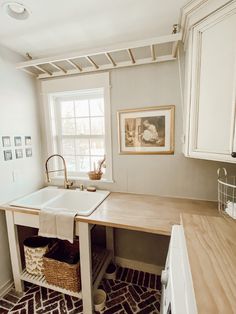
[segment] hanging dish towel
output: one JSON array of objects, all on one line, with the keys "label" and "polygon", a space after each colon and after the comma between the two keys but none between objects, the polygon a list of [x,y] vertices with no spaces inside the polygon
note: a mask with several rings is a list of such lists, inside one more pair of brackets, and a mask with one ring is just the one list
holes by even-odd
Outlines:
[{"label": "hanging dish towel", "polygon": [[58,212],[57,211],[56,220],[57,234],[57,238],[61,239],[62,240],[67,240],[73,243],[74,235],[74,223],[75,225],[74,219],[76,215],[76,212],[72,211],[64,210],[63,209]]},{"label": "hanging dish towel", "polygon": [[41,209],[39,215],[39,230],[38,234],[39,236],[50,237],[48,238],[53,237],[53,238],[57,237],[56,217],[56,210],[51,209],[47,208],[43,208],[45,209]]},{"label": "hanging dish towel", "polygon": [[62,239],[63,240],[67,240],[73,243],[74,235],[74,219],[76,215],[76,211],[69,211],[65,209],[64,209],[45,208],[40,211],[39,216],[39,235],[42,236]]}]

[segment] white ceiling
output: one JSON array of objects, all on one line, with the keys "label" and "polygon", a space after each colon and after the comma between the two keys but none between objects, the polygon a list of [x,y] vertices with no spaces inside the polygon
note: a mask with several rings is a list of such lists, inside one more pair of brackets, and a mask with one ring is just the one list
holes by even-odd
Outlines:
[{"label": "white ceiling", "polygon": [[28,51],[34,58],[39,57],[44,57],[62,53],[94,48],[105,47],[117,43],[145,39],[158,36],[171,34],[173,24],[178,23],[181,7],[186,4],[187,0],[21,0],[17,1],[24,4],[31,10],[32,14],[28,20],[14,20],[7,15],[2,7],[2,4],[9,1],[0,0],[0,44],[5,46],[23,55]]}]

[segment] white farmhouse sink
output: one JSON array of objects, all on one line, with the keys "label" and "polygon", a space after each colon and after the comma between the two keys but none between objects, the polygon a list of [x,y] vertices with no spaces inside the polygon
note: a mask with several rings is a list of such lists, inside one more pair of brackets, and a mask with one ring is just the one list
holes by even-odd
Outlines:
[{"label": "white farmhouse sink", "polygon": [[25,196],[10,203],[11,206],[22,207],[26,208],[41,209],[47,205],[49,201],[51,201],[58,197],[64,193],[64,190],[52,187],[47,187]]},{"label": "white farmhouse sink", "polygon": [[109,191],[104,191],[100,190],[95,192],[91,192],[76,190],[71,190],[59,189],[56,187],[47,187],[30,194],[24,197],[14,201],[10,203],[11,206],[27,208],[39,209],[40,210],[44,208],[61,209],[67,209],[71,211],[75,211],[79,215],[87,216],[91,214],[103,201],[110,193]]},{"label": "white farmhouse sink", "polygon": [[110,193],[111,192],[105,191],[101,191],[91,192],[83,191],[75,190],[77,191],[69,190],[64,193],[64,194],[47,204],[47,206],[51,209],[67,209],[75,212],[79,215],[87,216],[91,214],[102,202]]}]

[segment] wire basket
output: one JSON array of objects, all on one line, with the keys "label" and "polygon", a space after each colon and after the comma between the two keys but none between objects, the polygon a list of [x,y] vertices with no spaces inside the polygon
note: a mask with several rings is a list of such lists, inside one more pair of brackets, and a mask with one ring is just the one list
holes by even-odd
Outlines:
[{"label": "wire basket", "polygon": [[217,170],[218,180],[218,208],[221,213],[226,214],[230,216],[234,219],[236,219],[236,176],[228,176],[227,172],[225,168],[220,168]]}]

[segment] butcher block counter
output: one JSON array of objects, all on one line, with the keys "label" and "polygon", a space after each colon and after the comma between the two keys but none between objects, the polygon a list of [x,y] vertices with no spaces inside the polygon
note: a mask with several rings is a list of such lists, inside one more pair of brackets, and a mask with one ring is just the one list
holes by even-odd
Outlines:
[{"label": "butcher block counter", "polygon": [[[214,216],[218,216],[217,205],[215,202],[193,200],[189,199],[177,198],[163,197],[147,195],[120,193],[115,193],[110,194],[96,210],[89,216],[76,216],[76,221],[85,222],[91,224],[101,225],[109,227],[121,228],[165,235],[170,235],[172,226],[175,224],[180,224],[180,215],[184,213]],[[1,205],[0,209],[8,210],[36,215],[39,215],[39,210],[14,207],[7,205]]]},{"label": "butcher block counter", "polygon": [[221,217],[205,216],[189,214],[181,214],[181,221],[184,228],[189,260],[196,300],[197,308],[199,314],[230,314],[236,313],[236,230],[236,223],[233,219],[222,216]]}]

